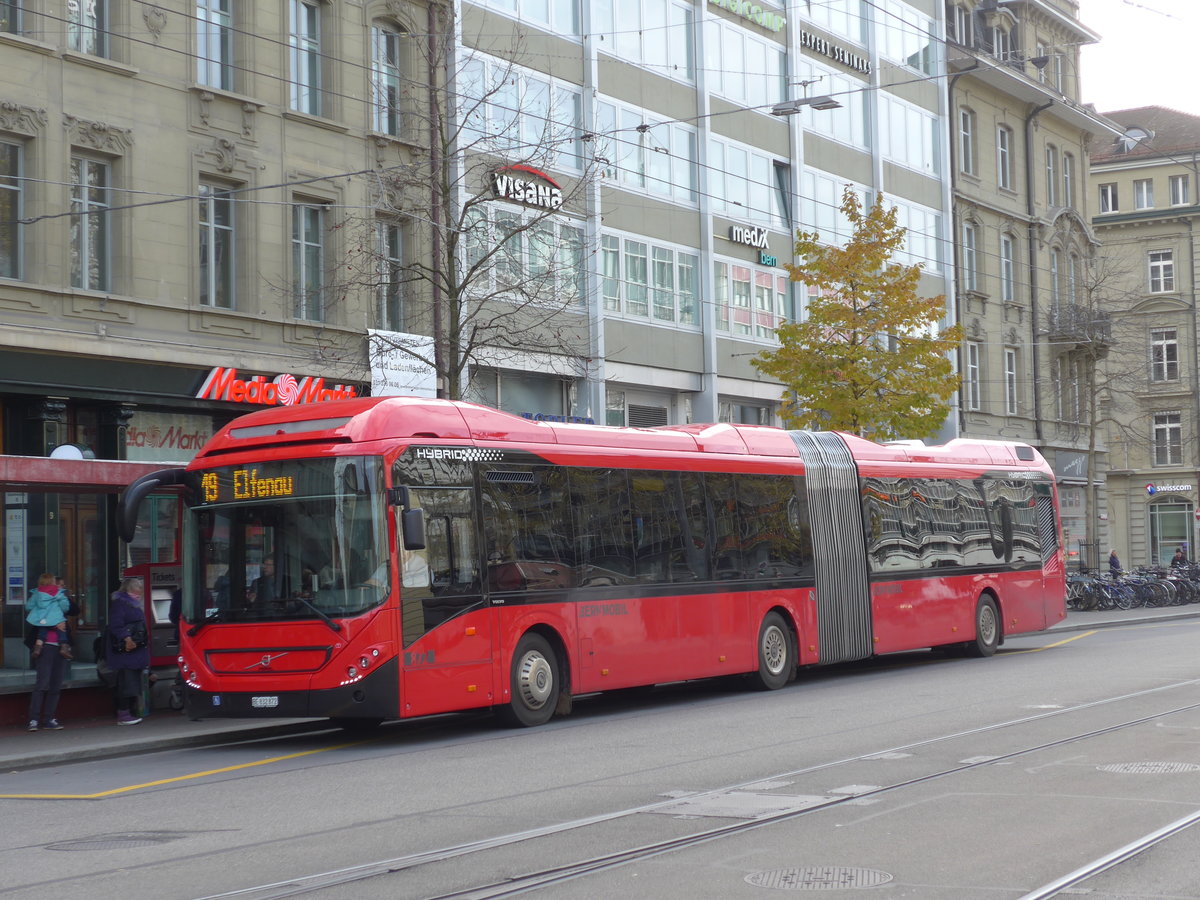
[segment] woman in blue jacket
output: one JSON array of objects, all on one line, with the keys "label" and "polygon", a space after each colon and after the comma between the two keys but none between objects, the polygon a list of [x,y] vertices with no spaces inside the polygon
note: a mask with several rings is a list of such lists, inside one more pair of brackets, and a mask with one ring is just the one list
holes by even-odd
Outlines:
[{"label": "woman in blue jacket", "polygon": [[136,725],[142,720],[138,712],[139,701],[142,693],[142,674],[149,666],[148,630],[144,612],[142,578],[126,578],[122,582],[119,590],[113,593],[109,609],[108,631],[109,639],[107,660],[116,680],[117,725]]}]

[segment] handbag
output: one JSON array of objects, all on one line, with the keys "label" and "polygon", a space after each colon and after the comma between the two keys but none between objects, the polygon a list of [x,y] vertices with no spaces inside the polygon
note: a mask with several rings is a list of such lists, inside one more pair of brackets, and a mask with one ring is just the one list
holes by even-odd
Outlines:
[{"label": "handbag", "polygon": [[[148,637],[145,621],[137,621],[130,625],[130,636],[133,640],[135,650],[146,646]],[[111,638],[111,648],[113,652],[118,653],[133,652],[126,649],[125,638],[113,635]]]}]

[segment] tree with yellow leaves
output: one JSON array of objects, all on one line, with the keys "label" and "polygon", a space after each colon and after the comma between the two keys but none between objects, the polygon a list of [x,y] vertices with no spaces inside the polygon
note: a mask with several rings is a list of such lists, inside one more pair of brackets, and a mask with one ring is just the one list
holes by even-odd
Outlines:
[{"label": "tree with yellow leaves", "polygon": [[783,323],[777,330],[780,348],[761,353],[752,363],[757,370],[781,382],[787,388],[780,415],[788,427],[844,431],[878,440],[926,438],[936,434],[949,413],[949,402],[961,383],[950,357],[962,338],[960,326],[944,327],[945,296],[921,297],[917,291],[922,265],[905,266],[891,260],[901,247],[907,230],[897,224],[896,209],[886,207],[881,194],[866,213],[857,194],[847,185],[840,208],[852,228],[852,238],[842,247],[823,245],[817,232],[798,232],[795,250],[799,264],[786,266],[792,279],[809,287],[807,311],[804,321]]}]

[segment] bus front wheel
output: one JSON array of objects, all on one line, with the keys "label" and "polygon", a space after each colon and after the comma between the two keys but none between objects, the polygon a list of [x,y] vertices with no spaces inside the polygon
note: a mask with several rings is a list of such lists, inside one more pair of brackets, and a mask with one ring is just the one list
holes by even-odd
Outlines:
[{"label": "bus front wheel", "polygon": [[552,717],[558,704],[561,687],[557,657],[549,642],[543,636],[533,633],[528,633],[522,637],[512,658],[510,683],[511,699],[509,705],[497,708],[504,723],[514,727],[530,727],[544,724]]},{"label": "bus front wheel", "polygon": [[796,656],[795,645],[790,628],[779,613],[772,612],[765,616],[761,626],[757,642],[758,670],[752,677],[755,688],[763,690],[778,690],[788,683],[796,664]]},{"label": "bus front wheel", "polygon": [[991,596],[985,594],[978,599],[975,617],[975,627],[976,635],[974,640],[967,643],[966,648],[969,655],[977,657],[990,657],[995,653],[999,645],[1000,637],[1000,619],[995,602]]}]

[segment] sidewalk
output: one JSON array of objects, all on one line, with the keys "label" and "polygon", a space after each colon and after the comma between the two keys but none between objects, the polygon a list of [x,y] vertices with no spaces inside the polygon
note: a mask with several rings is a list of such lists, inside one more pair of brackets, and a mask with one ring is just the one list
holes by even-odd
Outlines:
[{"label": "sidewalk", "polygon": [[[64,730],[31,733],[13,726],[0,727],[0,768],[8,770],[75,762],[161,750],[231,743],[276,735],[313,732],[333,728],[325,719],[287,719],[271,720],[213,719],[196,722],[170,710],[157,710],[137,726],[117,727],[112,717],[87,720],[63,720]],[[1069,610],[1065,620],[1049,629],[1048,633],[1072,632],[1134,624],[1200,617],[1200,603],[1185,606],[1147,609],[1078,612]]]}]

